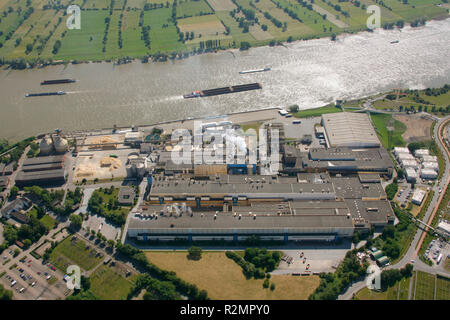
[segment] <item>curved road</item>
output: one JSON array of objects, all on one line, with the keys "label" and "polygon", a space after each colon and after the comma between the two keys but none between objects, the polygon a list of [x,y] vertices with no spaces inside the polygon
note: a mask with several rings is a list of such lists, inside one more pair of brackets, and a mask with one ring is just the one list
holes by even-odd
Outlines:
[{"label": "curved road", "polygon": [[[448,124],[450,120],[450,116],[447,117],[438,119],[434,129],[433,137],[443,153],[446,163],[446,169],[438,185],[434,187],[435,193],[427,211],[424,216],[423,220],[430,224],[435,214],[445,192],[441,193],[437,192],[440,187],[444,191],[450,180],[450,176],[448,168],[450,168],[450,154],[443,141],[440,132],[443,126]],[[393,265],[389,266],[384,269],[398,269],[403,267],[416,257],[425,236],[425,233],[422,228],[418,228],[415,236],[410,245],[409,249],[400,261]],[[352,284],[343,294],[339,295],[338,300],[348,300],[352,299],[353,295],[366,286],[365,279],[363,280]],[[418,270],[434,274],[441,273],[450,276],[450,272],[439,270],[424,263],[417,258],[414,263],[414,270]]]}]

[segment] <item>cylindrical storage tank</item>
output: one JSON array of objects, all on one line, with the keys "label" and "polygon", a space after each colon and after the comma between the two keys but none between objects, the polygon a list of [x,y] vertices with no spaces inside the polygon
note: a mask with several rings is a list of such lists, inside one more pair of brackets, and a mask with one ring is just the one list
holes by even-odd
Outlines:
[{"label": "cylindrical storage tank", "polygon": [[145,172],[145,167],[143,163],[138,163],[137,162],[136,167],[137,176],[142,177],[144,176]]},{"label": "cylindrical storage tank", "polygon": [[135,177],[136,175],[136,167],[133,165],[127,165],[126,167],[126,171],[127,177]]},{"label": "cylindrical storage tank", "polygon": [[68,144],[67,140],[62,138],[58,136],[57,136],[55,140],[55,149],[57,153],[65,153],[68,149]]},{"label": "cylindrical storage tank", "polygon": [[40,141],[39,147],[41,156],[42,155],[46,155],[50,154],[53,148],[53,144],[51,139],[47,136]]}]

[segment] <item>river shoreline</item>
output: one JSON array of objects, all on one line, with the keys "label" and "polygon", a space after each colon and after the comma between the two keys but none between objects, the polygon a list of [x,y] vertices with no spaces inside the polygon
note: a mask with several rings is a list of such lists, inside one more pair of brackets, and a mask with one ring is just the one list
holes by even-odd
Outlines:
[{"label": "river shoreline", "polygon": [[[119,127],[136,126],[190,118],[200,118],[277,107],[287,108],[296,103],[301,110],[317,108],[339,100],[354,100],[368,97],[397,88],[422,89],[429,87],[441,87],[450,82],[450,62],[442,53],[447,51],[450,44],[450,19],[442,21],[432,21],[424,27],[416,28],[406,27],[401,30],[367,32],[342,36],[335,41],[324,39],[295,42],[276,47],[259,47],[246,51],[234,51],[197,55],[185,60],[143,64],[137,61],[125,65],[115,66],[109,63],[71,64],[31,70],[0,70],[0,118],[5,119],[0,128],[0,136],[11,141],[17,141],[40,132],[50,132],[57,127],[67,132],[111,127],[114,123]],[[261,90],[197,99],[183,99],[183,95],[194,91],[256,82],[263,84]],[[54,91],[66,91],[67,95],[29,99],[23,97],[27,93],[44,91],[39,82],[48,79],[60,79],[64,78],[77,79],[75,83],[51,86]],[[257,69],[269,66],[272,71],[241,75],[239,71]],[[399,43],[391,44],[396,39]]]},{"label": "river shoreline", "polygon": [[[53,61],[52,59],[48,60],[44,60],[44,64],[34,64],[32,67],[27,60],[23,57],[16,59],[24,59],[27,64],[26,68],[20,69],[13,69],[9,63],[3,70],[22,70],[26,69],[31,70],[36,69],[40,69],[52,66],[69,65],[104,63],[112,64],[114,66],[123,65],[139,61],[143,64],[150,63],[177,61],[181,61],[196,56],[211,54],[226,53],[228,52],[234,55],[235,52],[244,51],[249,51],[255,48],[267,47],[274,47],[281,46],[286,47],[286,44],[297,44],[314,40],[323,39],[331,39],[331,36],[327,35],[325,36],[316,36],[306,39],[301,39],[290,42],[277,40],[275,46],[265,45],[253,46],[246,50],[241,50],[238,48],[217,48],[213,51],[207,51],[199,53],[187,52],[187,55],[178,55],[174,58],[170,58],[169,53],[162,53],[167,58],[164,60],[154,60],[151,55],[138,57],[120,56],[113,59],[91,60],[78,60],[74,59],[66,61],[62,60]],[[354,31],[345,31],[335,32],[336,36],[345,36],[357,35],[366,32],[374,32],[367,30],[361,29]],[[438,16],[425,22],[440,21],[450,18],[450,15],[446,16]],[[400,31],[404,28],[394,27],[394,29],[382,29],[386,31]],[[418,26],[410,28],[420,28],[425,26]],[[148,62],[144,62],[144,58],[148,58]]]}]

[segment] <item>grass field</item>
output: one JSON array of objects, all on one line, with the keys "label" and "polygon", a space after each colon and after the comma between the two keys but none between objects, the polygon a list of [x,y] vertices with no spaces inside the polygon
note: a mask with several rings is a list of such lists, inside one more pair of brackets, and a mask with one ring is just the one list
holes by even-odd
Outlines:
[{"label": "grass field", "polygon": [[179,41],[179,37],[176,29],[174,23],[170,20],[172,9],[170,8],[163,8],[161,9],[146,11],[144,15],[144,25],[151,25],[150,34],[151,48],[150,53],[163,52],[167,52],[183,50],[186,48],[183,43]]},{"label": "grass field", "polygon": [[102,265],[95,270],[95,271],[90,277],[91,285],[90,289],[95,295],[103,300],[124,300],[129,292],[136,277],[137,276],[133,276],[129,279],[125,278],[114,270],[114,268],[109,266]]},{"label": "grass field", "polygon": [[256,279],[246,280],[240,267],[232,260],[226,257],[224,252],[204,252],[200,261],[187,260],[187,252],[147,252],[146,255],[150,261],[161,268],[166,270],[175,271],[178,276],[187,282],[195,284],[201,289],[205,289],[211,299],[234,299],[238,300],[249,299],[291,299],[296,300],[307,299],[312,292],[316,289],[320,281],[318,276],[298,277],[287,275],[272,275],[270,282],[275,284],[275,290],[263,289],[263,279],[255,280]]},{"label": "grass field", "polygon": [[445,92],[441,92],[437,95],[429,94],[428,96],[426,88],[425,90],[409,90],[391,91],[386,94],[389,95],[396,95],[393,100],[386,98],[381,99],[374,102],[373,105],[376,109],[383,110],[405,111],[410,110],[423,111],[441,116],[449,113],[450,112],[448,108],[450,100],[450,91]]},{"label": "grass field", "polygon": [[438,276],[437,279],[437,283],[436,281],[437,286],[436,291],[436,295],[435,299],[438,300],[450,300],[450,279],[446,278],[443,278]]},{"label": "grass field", "polygon": [[[408,300],[410,283],[412,283],[411,299],[420,300],[450,300],[450,279],[437,276],[423,272],[419,271],[413,273],[413,278],[405,278],[383,292],[376,292],[365,288],[361,290],[356,294],[356,298],[360,300]],[[434,296],[435,286],[436,281],[436,296]],[[415,299],[414,296],[414,287],[415,289]]]},{"label": "grass field", "polygon": [[70,240],[74,237],[70,236],[60,243],[53,251],[50,256],[50,260],[52,264],[63,272],[66,272],[68,266],[72,264],[76,264],[82,269],[87,271],[93,268],[103,260],[95,255],[97,254],[91,252],[92,248],[86,249],[86,243],[83,241],[78,239],[75,243]]},{"label": "grass field", "polygon": [[323,107],[305,110],[300,111],[294,114],[293,115],[298,118],[302,118],[313,117],[321,116],[323,114],[331,113],[342,112],[342,109],[337,107],[333,104],[332,105],[328,105]]},{"label": "grass field", "polygon": [[373,291],[366,287],[358,292],[355,297],[359,300],[397,300],[398,283],[397,283],[392,287],[388,288],[387,290],[383,292],[379,292]]},{"label": "grass field", "polygon": [[434,296],[435,276],[432,275],[424,272],[419,271],[418,270],[416,274],[417,276],[417,280],[415,294],[415,300],[434,300]]},{"label": "grass field", "polygon": [[[392,115],[388,114],[372,114],[371,117],[379,138],[382,144],[386,149],[390,149],[396,146],[405,146],[405,143],[401,135],[406,131],[406,126],[401,122],[397,120],[393,119]],[[389,127],[392,130],[388,130]]]},{"label": "grass field", "polygon": [[[39,220],[49,229],[47,230],[52,230],[54,227],[57,221],[50,216],[46,214]],[[29,214],[35,216],[33,217],[37,217],[36,215],[37,213],[35,209],[34,208],[30,210]]]},{"label": "grass field", "polygon": [[[104,60],[127,56],[138,57],[149,54],[178,52],[198,49],[202,40],[221,40],[221,48],[239,47],[241,42],[249,42],[252,46],[267,45],[271,40],[284,41],[329,36],[334,33],[366,29],[366,22],[368,15],[363,7],[376,4],[376,0],[367,0],[339,2],[339,0],[315,1],[316,10],[303,6],[297,0],[235,0],[238,5],[245,9],[253,11],[257,20],[248,21],[251,25],[246,33],[236,19],[230,16],[230,11],[236,9],[236,5],[230,0],[178,0],[175,17],[177,26],[187,25],[185,19],[197,18],[219,20],[223,25],[218,29],[218,23],[210,24],[200,21],[194,29],[195,23],[189,25],[192,32],[198,33],[197,37],[183,44],[179,39],[179,35],[172,17],[173,1],[155,0],[117,0],[113,2],[112,13],[110,17],[111,0],[72,0],[56,1],[38,0],[30,2],[27,7],[27,0],[2,0],[0,4],[0,58],[12,59],[23,58],[32,61],[39,59],[50,60]],[[443,0],[410,0],[407,5],[397,0],[385,0],[381,6],[382,24],[395,22],[402,20],[409,22],[424,18],[428,19],[439,18],[447,15],[446,8],[435,6]],[[81,5],[81,30],[68,30],[66,26],[67,15],[64,8],[42,8],[49,3],[56,3],[65,6],[72,4]],[[145,5],[158,4],[163,5],[144,12],[144,26],[150,25],[150,51],[145,47],[141,32],[140,17]],[[62,42],[58,53],[53,53],[53,46],[58,40]],[[119,45],[119,29],[122,31],[122,49]],[[266,13],[270,13],[271,17],[281,22],[282,26],[277,25]],[[230,34],[222,35],[225,26],[229,28]],[[111,18],[110,26],[106,28],[105,18]],[[33,12],[25,17],[28,8],[34,8]],[[235,17],[240,18],[244,16],[240,11]],[[103,44],[105,32],[107,30],[107,38]],[[344,16],[343,12],[348,12],[348,17]],[[440,101],[429,101],[436,104]]]},{"label": "grass field", "polygon": [[401,280],[399,284],[399,289],[398,300],[408,300],[409,291],[410,281],[411,283],[411,278],[405,278]]},{"label": "grass field", "polygon": [[205,1],[206,0],[196,0],[198,1],[190,0],[179,0],[177,6],[177,18],[182,18],[202,15],[203,14],[212,14],[213,12],[211,8]]},{"label": "grass field", "polygon": [[54,227],[57,221],[48,215],[44,215],[40,220],[49,230],[52,230]]}]

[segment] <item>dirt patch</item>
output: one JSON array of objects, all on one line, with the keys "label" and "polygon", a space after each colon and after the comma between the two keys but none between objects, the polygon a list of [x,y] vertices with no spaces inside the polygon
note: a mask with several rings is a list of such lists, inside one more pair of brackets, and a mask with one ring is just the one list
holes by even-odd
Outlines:
[{"label": "dirt patch", "polygon": [[263,31],[259,25],[254,25],[256,26],[251,26],[249,29],[251,35],[257,40],[264,40],[273,39],[273,37],[269,32],[265,31]]},{"label": "dirt patch", "polygon": [[231,11],[237,7],[232,3],[232,1],[230,0],[207,0],[207,1],[215,11]]},{"label": "dirt patch", "polygon": [[194,32],[196,37],[199,34],[206,35],[210,35],[223,34],[226,30],[221,21],[217,19],[217,17],[210,15],[206,16],[196,17],[181,19],[179,19],[178,24],[181,32]]},{"label": "dirt patch", "polygon": [[431,139],[430,132],[432,121],[427,119],[424,119],[419,116],[401,115],[397,115],[393,117],[399,121],[403,123],[407,126],[407,130],[403,134],[402,136],[406,143],[413,142],[427,140]]}]

